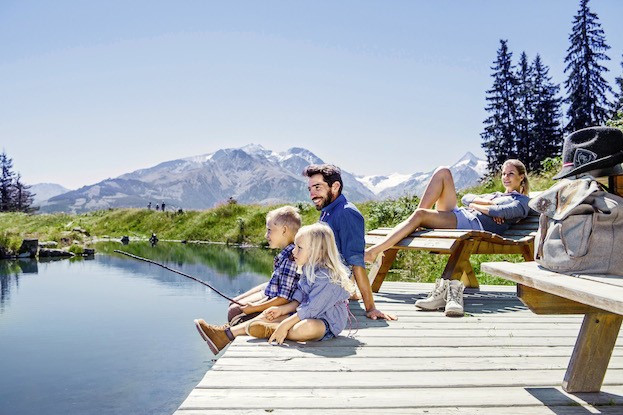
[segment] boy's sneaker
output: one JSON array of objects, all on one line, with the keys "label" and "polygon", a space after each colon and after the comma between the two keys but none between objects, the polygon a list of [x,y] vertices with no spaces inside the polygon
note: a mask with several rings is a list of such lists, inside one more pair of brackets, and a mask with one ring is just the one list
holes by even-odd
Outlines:
[{"label": "boy's sneaker", "polygon": [[428,297],[424,299],[420,299],[415,302],[415,306],[422,309],[427,310],[436,310],[442,308],[446,305],[446,296],[448,291],[449,281],[445,279],[440,278],[435,281],[435,286],[432,292],[429,293]]},{"label": "boy's sneaker", "polygon": [[216,355],[228,345],[234,339],[230,339],[226,332],[227,328],[226,326],[213,326],[208,324],[202,319],[197,319],[193,321],[198,331],[201,336],[207,343],[212,352]]},{"label": "boy's sneaker", "polygon": [[277,328],[280,323],[276,323],[261,321],[254,321],[247,325],[246,329],[246,333],[250,336],[258,338],[266,338],[266,339],[270,338]]},{"label": "boy's sneaker", "polygon": [[447,295],[447,302],[445,308],[445,315],[458,317],[464,315],[463,298],[464,285],[458,280],[451,280],[448,286]]}]

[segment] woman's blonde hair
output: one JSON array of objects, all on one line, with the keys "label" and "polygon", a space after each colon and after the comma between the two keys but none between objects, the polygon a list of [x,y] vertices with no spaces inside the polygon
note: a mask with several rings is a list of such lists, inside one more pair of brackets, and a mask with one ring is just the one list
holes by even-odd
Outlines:
[{"label": "woman's blonde hair", "polygon": [[508,165],[515,167],[519,174],[525,176],[520,185],[520,193],[525,195],[529,195],[530,189],[529,181],[525,165],[521,161],[517,159],[509,159],[504,162],[502,166],[502,171]]},{"label": "woman's blonde hair", "polygon": [[342,263],[340,255],[337,248],[334,235],[332,230],[326,223],[319,222],[314,224],[301,227],[295,237],[295,243],[304,237],[308,243],[309,254],[307,263],[303,265],[303,273],[312,284],[315,280],[316,276],[315,272],[317,268],[327,268],[329,271],[329,276],[332,282],[341,286],[351,294],[355,291],[355,287],[353,283],[350,279],[350,269]]}]

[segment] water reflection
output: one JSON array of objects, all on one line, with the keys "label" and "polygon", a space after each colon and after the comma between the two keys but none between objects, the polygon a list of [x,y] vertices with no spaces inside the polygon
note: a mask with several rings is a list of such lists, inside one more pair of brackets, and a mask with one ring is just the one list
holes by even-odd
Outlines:
[{"label": "water reflection", "polygon": [[197,264],[206,265],[216,272],[233,277],[246,272],[270,275],[273,264],[274,252],[265,249],[253,248],[240,249],[214,244],[186,244],[161,242],[154,246],[148,243],[133,243],[123,246],[116,242],[101,242],[96,245],[97,252],[110,253],[117,249],[142,257],[181,267],[190,264]]},{"label": "water reflection", "polygon": [[0,261],[1,304],[0,331],[0,413],[23,414],[171,414],[204,375],[214,357],[197,333],[191,320],[201,317],[214,324],[223,324],[228,302],[196,282],[162,268],[117,254],[104,254],[118,248],[157,261],[204,280],[229,296],[234,296],[269,278],[274,253],[265,249],[239,250],[218,246],[170,244],[160,243],[153,248],[147,243],[124,246],[114,243],[98,246],[96,258],[40,262],[32,260]]},{"label": "water reflection", "polygon": [[4,260],[0,260],[0,313],[2,313],[4,309],[5,303],[9,300],[12,290],[18,289],[20,274],[35,274],[39,271],[36,259],[20,259],[10,261]]},{"label": "water reflection", "polygon": [[[155,279],[165,283],[179,282],[182,277],[153,265],[116,254],[113,250],[120,250],[161,263],[203,280],[230,297],[243,293],[250,287],[265,282],[272,271],[275,252],[259,248],[233,248],[221,245],[203,244],[186,244],[161,242],[154,246],[145,242],[136,242],[123,246],[120,242],[101,242],[96,245],[96,253],[112,254],[99,259],[102,263],[108,266],[132,270],[136,273],[150,274]],[[89,261],[95,257],[78,257],[70,258],[46,257],[38,259],[0,260],[0,313],[3,312],[5,304],[9,301],[12,291],[19,287],[20,274],[38,274],[38,264],[60,261]]]}]

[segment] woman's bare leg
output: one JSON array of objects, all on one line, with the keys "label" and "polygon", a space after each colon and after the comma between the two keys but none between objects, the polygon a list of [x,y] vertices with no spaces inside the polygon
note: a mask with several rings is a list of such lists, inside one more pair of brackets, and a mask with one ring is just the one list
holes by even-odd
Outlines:
[{"label": "woman's bare leg", "polygon": [[383,241],[370,247],[365,250],[364,259],[367,262],[373,262],[379,254],[390,248],[399,242],[419,227],[423,226],[431,228],[450,229],[456,228],[457,224],[456,216],[452,212],[418,208],[408,219],[399,224],[387,235]]},{"label": "woman's bare leg", "polygon": [[[457,223],[455,215],[451,212],[457,205],[456,189],[454,183],[452,175],[449,169],[445,167],[440,167],[435,170],[420,201],[418,208],[410,217],[396,226],[386,237],[383,241],[366,249],[364,258],[366,262],[373,262],[379,254],[390,248],[419,227],[423,226],[433,228],[455,228]],[[436,210],[432,209],[436,204]],[[450,213],[448,215],[441,213]]]},{"label": "woman's bare leg", "polygon": [[451,172],[447,167],[439,167],[434,172],[420,200],[419,208],[428,209],[433,209],[436,203],[436,210],[441,211],[452,211],[457,205],[456,189]]}]

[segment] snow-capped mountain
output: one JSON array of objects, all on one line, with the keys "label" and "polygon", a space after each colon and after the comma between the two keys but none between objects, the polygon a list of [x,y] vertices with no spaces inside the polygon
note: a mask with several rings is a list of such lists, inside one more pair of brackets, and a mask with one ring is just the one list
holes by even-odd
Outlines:
[{"label": "snow-capped mountain", "polygon": [[[252,144],[239,148],[222,149],[212,153],[164,162],[152,167],[128,173],[52,197],[41,203],[41,212],[54,212],[59,211],[79,213],[87,211],[119,207],[146,207],[149,202],[153,205],[165,203],[168,209],[207,209],[232,199],[245,204],[267,204],[309,202],[306,178],[301,175],[304,166],[323,162],[318,156],[303,148],[292,148],[280,153],[274,152],[259,145]],[[403,175],[357,177],[343,170],[344,193],[349,200],[357,202],[420,192],[432,172]],[[452,167],[458,186],[466,187],[475,184],[483,176],[484,162],[469,153]]]},{"label": "snow-capped mountain", "polygon": [[[379,199],[394,198],[406,195],[422,195],[428,182],[434,171],[422,172],[410,174],[400,174],[396,173],[388,176],[362,176],[357,178],[359,181],[375,193]],[[469,151],[458,161],[449,167],[453,174],[457,190],[464,189],[475,185],[487,172],[487,166],[486,161],[478,158]]]}]

